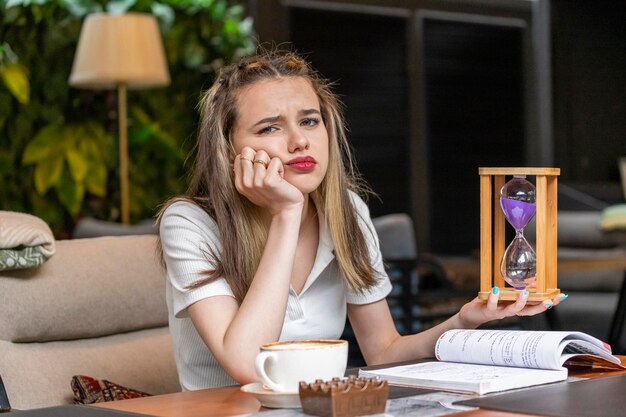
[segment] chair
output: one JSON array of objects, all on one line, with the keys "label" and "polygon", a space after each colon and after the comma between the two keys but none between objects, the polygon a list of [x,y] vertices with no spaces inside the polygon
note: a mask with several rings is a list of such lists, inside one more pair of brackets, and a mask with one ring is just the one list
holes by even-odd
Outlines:
[{"label": "chair", "polygon": [[378,236],[385,267],[393,286],[393,290],[387,298],[398,330],[402,334],[411,334],[426,329],[451,316],[458,310],[459,303],[450,300],[459,294],[448,279],[444,269],[436,259],[428,255],[417,255],[416,243],[413,220],[406,213],[394,213],[375,218],[372,220]]},{"label": "chair", "polygon": [[56,241],[56,253],[41,266],[31,269],[0,271],[0,372],[6,391],[0,386],[0,406],[8,409],[8,400],[15,409],[29,409],[72,403],[73,397],[70,382],[73,375],[84,375],[113,382],[129,388],[153,394],[161,394],[180,391],[169,330],[165,294],[165,273],[156,256],[156,235],[120,236]]}]

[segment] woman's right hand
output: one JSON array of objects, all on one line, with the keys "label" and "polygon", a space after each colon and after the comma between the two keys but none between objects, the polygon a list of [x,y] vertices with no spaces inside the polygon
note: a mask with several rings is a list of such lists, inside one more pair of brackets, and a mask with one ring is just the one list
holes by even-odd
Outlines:
[{"label": "woman's right hand", "polygon": [[250,147],[244,147],[235,158],[234,164],[235,186],[238,191],[256,205],[268,209],[272,215],[293,208],[301,208],[304,201],[304,196],[297,188],[284,179],[284,169],[282,161],[276,157],[270,159],[269,155],[263,150],[256,151]]},{"label": "woman's right hand", "polygon": [[263,252],[244,299],[239,304],[232,296],[215,296],[202,299],[188,306],[188,312],[196,329],[222,368],[236,381],[243,384],[255,381],[257,377],[254,365],[259,345],[279,340],[287,307],[291,280],[298,242],[300,222],[305,197],[300,190],[284,179],[284,168],[280,158],[270,158],[266,151],[243,147],[234,160],[234,180],[237,191],[256,205],[268,210],[272,215]]}]

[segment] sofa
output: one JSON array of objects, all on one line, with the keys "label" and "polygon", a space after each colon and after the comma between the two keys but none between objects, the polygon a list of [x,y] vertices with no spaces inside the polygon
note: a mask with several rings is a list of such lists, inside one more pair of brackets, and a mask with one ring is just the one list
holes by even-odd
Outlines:
[{"label": "sofa", "polygon": [[153,235],[117,236],[56,241],[56,253],[40,266],[28,269],[0,271],[0,376],[4,382],[9,401],[14,409],[27,409],[72,403],[74,398],[70,383],[74,375],[85,375],[151,394],[164,394],[180,390],[171,341],[167,325],[168,316],[165,300],[164,273],[156,254],[157,237]]}]

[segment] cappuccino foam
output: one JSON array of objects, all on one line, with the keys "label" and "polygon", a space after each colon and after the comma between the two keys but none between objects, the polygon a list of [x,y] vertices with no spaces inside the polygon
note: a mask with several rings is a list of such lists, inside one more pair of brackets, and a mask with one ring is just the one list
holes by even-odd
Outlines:
[{"label": "cappuccino foam", "polygon": [[313,340],[311,341],[300,341],[284,342],[280,342],[264,345],[262,346],[262,350],[282,351],[287,350],[295,350],[316,349],[321,348],[336,347],[347,342],[340,340]]}]

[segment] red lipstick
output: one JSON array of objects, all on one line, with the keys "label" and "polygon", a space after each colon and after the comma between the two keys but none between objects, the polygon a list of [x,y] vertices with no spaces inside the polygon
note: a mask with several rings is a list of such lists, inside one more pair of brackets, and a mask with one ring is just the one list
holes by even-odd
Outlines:
[{"label": "red lipstick", "polygon": [[299,171],[305,172],[309,172],[315,169],[315,165],[317,164],[316,160],[313,157],[308,156],[304,157],[300,157],[294,158],[292,160],[288,161],[286,165]]}]

